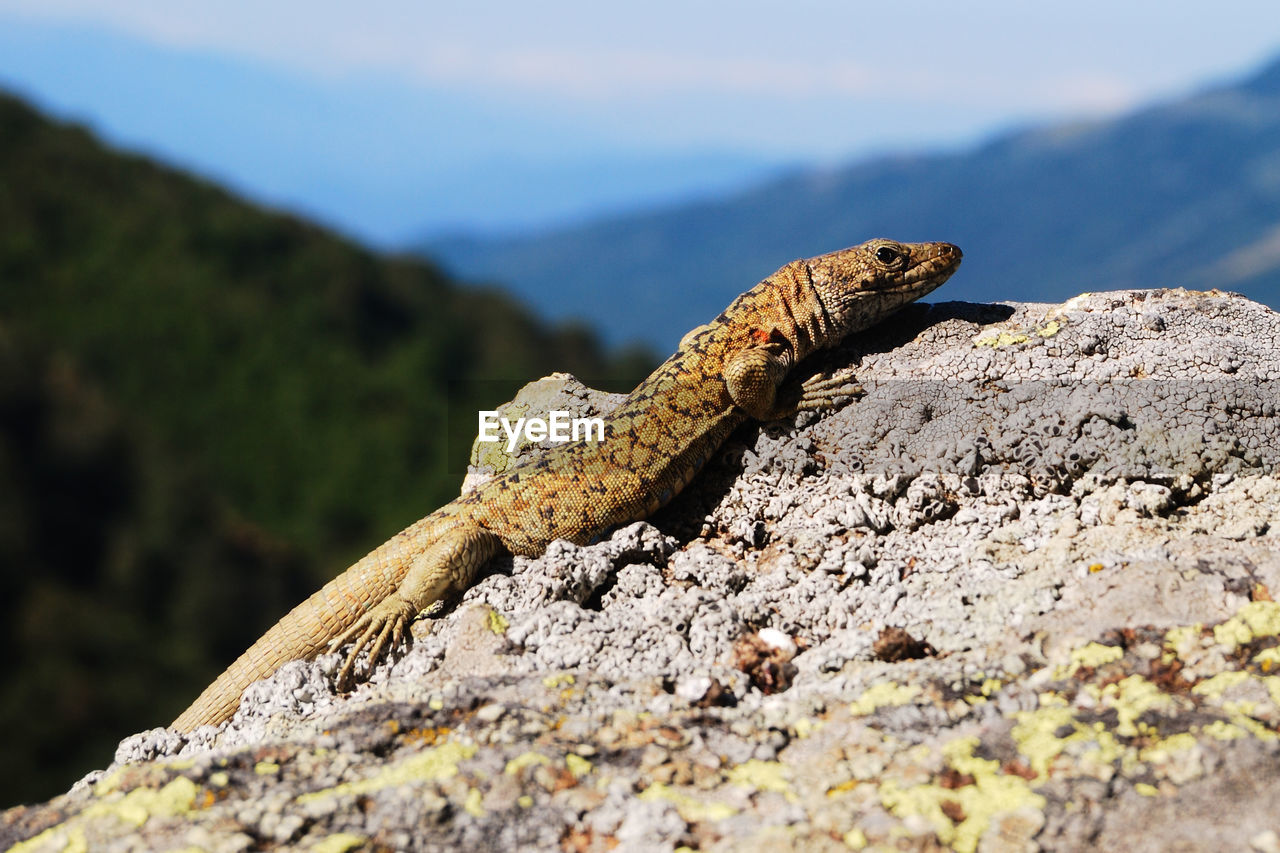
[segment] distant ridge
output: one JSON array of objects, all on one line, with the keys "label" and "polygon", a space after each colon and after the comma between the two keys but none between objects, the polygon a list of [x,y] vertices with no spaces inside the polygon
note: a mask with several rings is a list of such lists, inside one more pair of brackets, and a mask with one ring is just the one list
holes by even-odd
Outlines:
[{"label": "distant ridge", "polygon": [[791,259],[827,251],[877,235],[954,241],[966,250],[965,268],[946,289],[948,299],[1058,301],[1079,291],[1151,286],[1234,289],[1273,306],[1280,306],[1280,62],[1279,58],[1243,80],[1144,108],[1113,120],[1057,125],[1011,133],[969,151],[884,157],[841,168],[793,175],[732,198],[601,220],[577,227],[513,239],[438,241],[423,249],[459,274],[504,282],[549,315],[584,317],[613,340],[642,339],[666,349],[687,329],[709,318],[729,297]]}]

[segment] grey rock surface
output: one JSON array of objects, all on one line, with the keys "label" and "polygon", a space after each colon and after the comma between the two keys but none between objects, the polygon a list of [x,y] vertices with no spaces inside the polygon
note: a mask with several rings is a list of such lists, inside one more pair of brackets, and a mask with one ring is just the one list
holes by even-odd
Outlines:
[{"label": "grey rock surface", "polygon": [[[656,516],[586,548],[557,542],[539,559],[499,559],[474,587],[415,625],[416,642],[348,696],[334,694],[337,655],[291,664],[251,688],[232,722],[183,737],[159,728],[124,741],[114,765],[46,805],[5,813],[0,835],[27,850],[193,848],[654,850],[695,849],[1280,850],[1273,791],[1280,776],[1280,591],[1280,315],[1232,294],[1158,290],[1086,294],[1061,305],[916,305],[813,368],[855,371],[866,395],[836,412],[740,430],[683,495]],[[534,385],[512,404],[522,413],[548,406],[598,413],[618,402],[561,377]],[[509,463],[485,449],[468,484]]]}]

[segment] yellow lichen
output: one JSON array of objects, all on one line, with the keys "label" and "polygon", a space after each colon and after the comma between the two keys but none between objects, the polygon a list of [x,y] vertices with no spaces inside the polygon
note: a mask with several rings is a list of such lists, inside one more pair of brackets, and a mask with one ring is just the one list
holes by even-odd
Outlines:
[{"label": "yellow lichen", "polygon": [[476,818],[481,818],[486,817],[487,813],[482,805],[482,800],[483,796],[481,792],[478,788],[473,787],[468,790],[463,806],[464,811]]},{"label": "yellow lichen", "polygon": [[280,766],[278,762],[264,761],[260,761],[255,765],[254,770],[255,774],[260,775],[273,775],[279,772]]},{"label": "yellow lichen", "polygon": [[1186,657],[1199,645],[1202,626],[1199,622],[1189,626],[1174,627],[1165,632],[1164,645],[1179,657]]},{"label": "yellow lichen", "polygon": [[573,753],[568,753],[565,757],[566,766],[570,773],[577,779],[587,775],[592,771],[593,767],[592,763],[585,758]]},{"label": "yellow lichen", "polygon": [[691,822],[724,820],[737,814],[738,810],[724,803],[714,801],[704,802],[689,794],[662,783],[654,783],[636,796],[639,800],[659,800],[672,803],[683,819]]},{"label": "yellow lichen", "polygon": [[855,827],[847,832],[842,836],[842,840],[845,845],[851,849],[857,851],[863,850],[868,845],[868,840],[864,832],[860,829]]},{"label": "yellow lichen", "polygon": [[978,347],[989,347],[995,349],[1027,342],[1030,338],[1024,333],[1013,333],[1006,331],[1001,331],[995,334],[990,334],[979,337],[974,340],[974,345]]},{"label": "yellow lichen", "polygon": [[487,626],[490,631],[497,635],[504,635],[509,626],[509,622],[503,614],[494,609],[489,608],[487,614]]},{"label": "yellow lichen", "polygon": [[426,749],[406,759],[385,767],[379,772],[368,778],[301,795],[296,799],[301,804],[329,797],[353,796],[393,787],[428,781],[438,781],[450,778],[457,774],[459,762],[474,755],[477,749],[475,745],[448,741],[438,746]]},{"label": "yellow lichen", "polygon": [[1239,645],[1249,642],[1252,638],[1252,634],[1246,624],[1242,621],[1233,617],[1218,625],[1214,626],[1213,633],[1215,642],[1228,647],[1232,651]]},{"label": "yellow lichen", "polygon": [[1280,706],[1280,677],[1276,676],[1268,676],[1260,679],[1268,691],[1271,701],[1278,706]]},{"label": "yellow lichen", "polygon": [[1280,669],[1280,647],[1272,647],[1261,651],[1253,656],[1252,661],[1254,664],[1258,665],[1262,672],[1267,673],[1275,669]]},{"label": "yellow lichen", "polygon": [[1217,720],[1201,728],[1201,732],[1206,735],[1220,741],[1233,740],[1247,737],[1247,733],[1239,727],[1221,720]]},{"label": "yellow lichen", "polygon": [[859,698],[850,707],[850,713],[856,716],[867,716],[882,707],[900,706],[908,703],[920,693],[920,687],[913,685],[901,685],[887,681],[881,681],[864,691]]},{"label": "yellow lichen", "polygon": [[542,682],[543,686],[549,689],[554,689],[575,684],[575,677],[570,673],[560,673],[543,677]]},{"label": "yellow lichen", "polygon": [[504,770],[504,775],[515,775],[525,768],[536,765],[546,765],[551,763],[551,760],[546,756],[534,751],[528,751],[508,761]]},{"label": "yellow lichen", "polygon": [[369,840],[362,836],[350,833],[336,833],[326,837],[308,848],[312,853],[344,853],[365,846]]},{"label": "yellow lichen", "polygon": [[1121,659],[1123,655],[1123,649],[1117,646],[1104,645],[1096,642],[1091,642],[1086,645],[1072,650],[1070,656],[1073,672],[1083,667],[1096,668]]},{"label": "yellow lichen", "polygon": [[730,784],[755,790],[782,792],[789,792],[788,771],[780,762],[751,759],[729,770],[727,776]]},{"label": "yellow lichen", "polygon": [[1280,603],[1272,601],[1258,601],[1248,603],[1242,606],[1237,613],[1237,618],[1241,619],[1248,625],[1254,638],[1280,635]]},{"label": "yellow lichen", "polygon": [[112,792],[117,788],[121,781],[126,769],[122,767],[108,775],[94,785],[94,795],[97,797],[103,797]]},{"label": "yellow lichen", "polygon": [[1192,692],[1210,699],[1220,699],[1225,691],[1249,680],[1251,676],[1247,672],[1237,671],[1229,671],[1215,675],[1196,684],[1192,688]]},{"label": "yellow lichen", "polygon": [[196,783],[185,777],[177,777],[159,789],[137,788],[119,798],[96,803],[84,810],[82,814],[86,820],[102,816],[112,816],[139,828],[151,815],[170,816],[187,812],[199,791]]},{"label": "yellow lichen", "polygon": [[175,778],[159,789],[138,788],[119,796],[114,796],[114,787],[119,777],[102,781],[99,786],[104,786],[103,800],[94,803],[67,822],[47,829],[33,837],[10,848],[11,853],[27,853],[56,846],[64,853],[85,853],[89,848],[81,823],[107,817],[115,818],[134,828],[140,827],[152,816],[166,817],[184,813],[190,809],[199,789],[195,782],[185,777]]},{"label": "yellow lichen", "polygon": [[1277,733],[1249,715],[1250,712],[1232,706],[1252,707],[1253,703],[1239,702],[1241,703],[1227,703],[1224,707],[1231,715],[1230,724],[1242,731],[1242,736],[1247,734],[1264,741],[1275,741],[1280,737]]},{"label": "yellow lichen", "polygon": [[10,848],[8,853],[33,853],[52,849],[56,849],[63,853],[88,853],[89,849],[86,837],[82,829],[61,824],[48,829],[25,841],[17,844]]},{"label": "yellow lichen", "polygon": [[[1015,723],[1012,734],[1019,751],[1027,760],[1039,779],[1043,779],[1047,774],[1049,765],[1065,748],[1069,741],[1087,739],[1088,735],[1082,732],[1069,707],[1064,704],[1046,702],[1046,695],[1042,694],[1040,698],[1042,707],[1032,711],[1015,712],[1013,716]],[[1072,727],[1072,733],[1060,738],[1056,733],[1066,726]]]},{"label": "yellow lichen", "polygon": [[1188,751],[1196,748],[1197,742],[1194,735],[1189,732],[1181,732],[1156,741],[1140,749],[1138,753],[1139,760],[1155,764],[1167,762],[1174,753]]},{"label": "yellow lichen", "polygon": [[1229,650],[1258,638],[1280,634],[1280,603],[1268,601],[1259,601],[1246,603],[1229,619],[1213,628],[1216,643],[1227,646]]},{"label": "yellow lichen", "polygon": [[1108,684],[1099,689],[1096,685],[1086,685],[1085,690],[1099,700],[1104,707],[1115,708],[1118,719],[1114,733],[1124,737],[1133,737],[1140,734],[1134,722],[1144,713],[1151,710],[1165,710],[1173,707],[1173,701],[1169,695],[1161,691],[1156,685],[1139,675],[1132,675],[1117,682]]},{"label": "yellow lichen", "polygon": [[[961,853],[972,853],[994,816],[1028,807],[1039,810],[1045,806],[1045,798],[1031,790],[1026,780],[1019,776],[1001,773],[999,762],[974,756],[973,751],[981,741],[973,736],[957,739],[945,744],[942,751],[951,767],[959,772],[973,777],[974,783],[957,787],[946,787],[933,783],[901,788],[894,779],[883,782],[879,792],[882,805],[897,817],[922,816],[931,823],[940,840]],[[944,802],[956,803],[963,818],[957,821],[947,815],[941,806]]]}]

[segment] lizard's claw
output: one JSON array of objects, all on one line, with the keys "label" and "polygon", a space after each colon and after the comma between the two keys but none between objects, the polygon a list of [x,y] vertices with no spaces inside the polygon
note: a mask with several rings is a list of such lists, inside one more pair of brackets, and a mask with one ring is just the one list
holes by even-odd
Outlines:
[{"label": "lizard's claw", "polygon": [[801,392],[795,406],[797,411],[835,408],[839,400],[861,397],[866,391],[850,376],[837,377],[824,374],[815,374],[801,384]]},{"label": "lizard's claw", "polygon": [[329,651],[333,652],[349,642],[353,644],[336,679],[336,685],[339,690],[349,689],[356,660],[362,651],[369,649],[369,667],[371,671],[386,650],[391,647],[399,647],[406,639],[412,640],[412,635],[406,628],[418,614],[413,605],[396,595],[391,595],[363,615],[346,631],[331,642]]},{"label": "lizard's claw", "polygon": [[820,410],[835,410],[844,401],[862,396],[865,390],[850,376],[837,377],[818,373],[800,383],[787,383],[780,391],[770,418],[779,420],[791,418],[802,412]]}]

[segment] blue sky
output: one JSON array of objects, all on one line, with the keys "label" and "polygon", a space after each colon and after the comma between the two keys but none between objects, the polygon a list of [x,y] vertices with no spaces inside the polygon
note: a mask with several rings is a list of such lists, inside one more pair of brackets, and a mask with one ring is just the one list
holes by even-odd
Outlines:
[{"label": "blue sky", "polygon": [[[440,229],[535,227],[562,219],[706,191],[724,191],[787,163],[834,163],[886,150],[963,145],[1017,124],[1106,115],[1248,72],[1280,49],[1280,3],[1270,2],[1076,2],[1065,4],[907,0],[895,4],[798,0],[786,3],[649,0],[645,3],[549,2],[428,3],[386,0],[365,3],[147,0],[0,0],[0,42],[7,26],[13,39],[0,55],[0,79],[62,113],[84,118],[115,142],[155,152],[264,200],[310,213],[384,245]],[[158,50],[154,62],[93,67],[86,44],[96,38]],[[32,48],[20,23],[75,35]],[[115,57],[145,52],[117,47]]]}]

